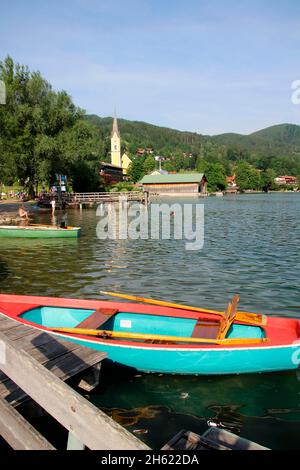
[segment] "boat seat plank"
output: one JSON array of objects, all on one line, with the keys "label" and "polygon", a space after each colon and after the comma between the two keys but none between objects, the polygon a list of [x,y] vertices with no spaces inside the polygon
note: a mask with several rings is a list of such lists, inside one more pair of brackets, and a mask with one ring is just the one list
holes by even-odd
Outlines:
[{"label": "boat seat plank", "polygon": [[220,328],[220,322],[218,321],[209,321],[198,319],[197,323],[196,324],[192,333],[192,338],[214,339],[217,339]]},{"label": "boat seat plank", "polygon": [[116,309],[104,308],[99,308],[93,313],[88,317],[77,325],[76,324],[76,328],[92,329],[96,329],[100,327],[102,325],[110,318],[118,312],[118,310]]}]

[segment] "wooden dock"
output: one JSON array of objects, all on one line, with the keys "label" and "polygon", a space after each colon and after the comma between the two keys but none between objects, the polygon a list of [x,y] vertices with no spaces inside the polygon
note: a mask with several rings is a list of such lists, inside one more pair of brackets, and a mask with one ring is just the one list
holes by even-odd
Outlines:
[{"label": "wooden dock", "polygon": [[[52,336],[35,329],[22,325],[10,319],[0,316],[0,333],[13,342],[17,348],[21,348],[60,379],[64,381],[94,366],[96,366],[106,357],[105,353],[82,347],[63,340],[57,339]],[[0,398],[4,399],[14,406],[18,406],[29,398],[23,391],[4,374],[0,372]]]},{"label": "wooden dock", "polygon": [[125,198],[129,201],[144,201],[144,193],[140,191],[130,191],[128,192],[109,192],[87,193],[70,193],[69,198],[69,204],[76,203],[80,203],[84,204],[93,203],[97,204],[107,202],[118,202],[121,198]]},{"label": "wooden dock", "polygon": [[[125,199],[131,202],[142,202],[146,204],[148,203],[148,193],[140,191],[131,191],[127,192],[99,192],[77,193],[63,193],[59,196],[57,193],[54,197],[56,198],[57,207],[61,207],[63,202],[67,207],[93,207],[101,203],[119,202],[120,200]],[[40,207],[50,207],[50,200],[54,196],[47,192],[39,202]]]},{"label": "wooden dock", "polygon": [[149,449],[146,445],[98,409],[63,381],[85,371],[98,364],[105,358],[106,354],[58,339],[30,327],[25,326],[4,317],[0,316],[0,397],[0,434],[12,448],[28,450],[54,449],[53,445],[44,438],[18,411],[18,406],[27,401],[32,400],[69,431],[68,449],[82,449],[86,447],[97,450],[130,450]]}]

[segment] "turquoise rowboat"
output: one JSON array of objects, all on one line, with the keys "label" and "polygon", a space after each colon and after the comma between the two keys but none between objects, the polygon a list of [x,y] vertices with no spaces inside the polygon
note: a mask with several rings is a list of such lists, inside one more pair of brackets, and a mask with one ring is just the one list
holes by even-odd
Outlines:
[{"label": "turquoise rowboat", "polygon": [[75,238],[79,236],[80,232],[80,227],[73,227],[69,226],[65,228],[61,228],[50,225],[34,225],[22,226],[2,225],[0,228],[0,237],[17,238]]},{"label": "turquoise rowboat", "polygon": [[300,320],[286,317],[266,317],[253,314],[253,324],[250,319],[242,321],[243,315],[235,316],[227,326],[225,338],[219,339],[217,333],[222,325],[222,318],[216,314],[166,307],[131,303],[9,295],[1,294],[0,299],[0,320],[1,315],[44,332],[84,346],[105,352],[111,360],[141,371],[178,374],[229,374],[267,372],[294,369],[298,368],[300,361]]}]

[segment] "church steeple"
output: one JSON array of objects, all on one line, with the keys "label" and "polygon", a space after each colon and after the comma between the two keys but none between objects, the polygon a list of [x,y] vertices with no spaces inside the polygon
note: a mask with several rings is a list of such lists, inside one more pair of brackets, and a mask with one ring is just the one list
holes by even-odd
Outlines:
[{"label": "church steeple", "polygon": [[119,132],[117,119],[116,115],[116,111],[114,114],[113,123],[111,134],[111,163],[116,166],[120,167],[122,166],[121,157],[120,132],[119,134]]},{"label": "church steeple", "polygon": [[117,119],[116,115],[116,111],[114,114],[113,123],[111,134],[111,136],[112,138],[115,133],[120,139],[120,134],[119,132]]}]

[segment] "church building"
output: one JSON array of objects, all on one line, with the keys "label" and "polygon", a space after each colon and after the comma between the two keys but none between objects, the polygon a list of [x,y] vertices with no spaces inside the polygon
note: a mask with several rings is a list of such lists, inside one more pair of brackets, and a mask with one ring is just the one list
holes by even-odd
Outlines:
[{"label": "church building", "polygon": [[131,163],[131,160],[125,152],[121,155],[121,138],[120,134],[116,115],[114,115],[112,128],[111,133],[111,163],[101,162],[101,171],[100,173],[104,180],[106,184],[112,184],[123,180],[123,176],[126,176],[128,168]]}]

